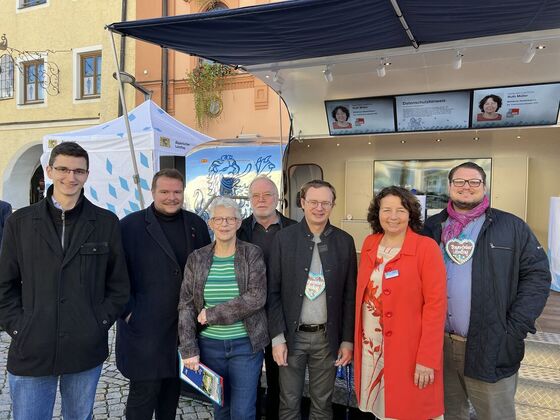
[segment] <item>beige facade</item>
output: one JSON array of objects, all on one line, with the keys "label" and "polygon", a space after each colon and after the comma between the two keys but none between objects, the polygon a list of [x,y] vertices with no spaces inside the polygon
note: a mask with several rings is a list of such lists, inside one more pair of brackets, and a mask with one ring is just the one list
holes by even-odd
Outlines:
[{"label": "beige facade", "polygon": [[[135,1],[106,0],[91,2],[71,0],[65,1],[48,0],[34,6],[24,7],[25,0],[0,0],[0,8],[3,23],[1,32],[6,36],[8,48],[0,51],[0,55],[9,54],[15,59],[13,96],[0,98],[0,197],[18,208],[29,204],[31,188],[31,179],[40,165],[39,158],[42,152],[42,138],[45,134],[77,130],[116,118],[118,111],[118,84],[112,77],[115,67],[109,34],[104,28],[107,24],[121,20],[122,4],[127,3],[127,19],[136,19]],[[43,89],[43,102],[26,101],[25,85],[25,63],[36,59],[43,60],[44,80],[43,86],[37,85],[37,89]],[[91,87],[92,79],[85,80],[81,88],[81,55],[101,52],[101,81],[98,96]],[[134,42],[126,40],[126,70],[132,73],[134,68]],[[134,94],[131,87],[125,89],[131,104]],[[32,87],[27,99],[37,93]],[[117,47],[119,52],[119,37],[116,37]]]}]

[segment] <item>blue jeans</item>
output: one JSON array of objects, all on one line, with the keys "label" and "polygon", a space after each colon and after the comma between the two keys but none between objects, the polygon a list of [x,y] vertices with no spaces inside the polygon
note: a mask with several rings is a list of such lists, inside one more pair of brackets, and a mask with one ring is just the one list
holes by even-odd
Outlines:
[{"label": "blue jeans", "polygon": [[224,378],[224,403],[223,408],[214,403],[214,420],[254,420],[256,415],[257,384],[261,373],[263,361],[263,351],[253,352],[252,346],[248,338],[229,340],[219,340],[199,337],[200,361]]},{"label": "blue jeans", "polygon": [[94,368],[86,371],[70,374],[65,374],[58,376],[43,376],[39,377],[8,375],[11,396],[13,407],[13,420],[37,420],[52,419],[53,411],[59,378],[60,382],[61,403],[62,415],[65,420],[91,420],[93,415],[93,407],[95,399],[96,388],[101,374],[102,364]]}]

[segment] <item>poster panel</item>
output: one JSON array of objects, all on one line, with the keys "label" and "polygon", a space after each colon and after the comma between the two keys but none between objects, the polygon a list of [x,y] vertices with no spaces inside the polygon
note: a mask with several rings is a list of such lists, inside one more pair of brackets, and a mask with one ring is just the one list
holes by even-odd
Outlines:
[{"label": "poster panel", "polygon": [[327,101],[325,103],[330,135],[366,134],[390,132],[395,132],[394,112],[393,98],[373,98]]}]

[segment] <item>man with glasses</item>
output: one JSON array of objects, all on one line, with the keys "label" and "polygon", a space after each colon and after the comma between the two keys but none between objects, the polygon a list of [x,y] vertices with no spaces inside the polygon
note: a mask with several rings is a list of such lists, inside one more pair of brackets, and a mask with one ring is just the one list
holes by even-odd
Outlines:
[{"label": "man with glasses", "polygon": [[52,149],[46,172],[53,183],[42,201],[16,211],[7,221],[4,234],[4,244],[0,253],[0,324],[12,338],[8,355],[7,366],[14,420],[51,419],[59,381],[62,401],[62,416],[66,419],[92,419],[96,388],[103,364],[108,355],[108,330],[122,312],[129,296],[129,282],[117,218],[113,213],[95,206],[84,195],[83,187],[88,177],[89,161],[87,152],[75,142],[63,142]]},{"label": "man with glasses", "polygon": [[276,235],[269,258],[267,311],[274,359],[279,366],[280,390],[280,419],[299,419],[306,367],[309,369],[309,392],[311,400],[310,419],[329,419],[333,416],[331,403],[337,367],[351,363],[353,352],[355,291],[357,270],[356,253],[353,239],[349,234],[331,225],[329,220],[336,197],[335,188],[329,183],[320,179],[305,183],[300,193],[304,217],[300,223],[281,230]]},{"label": "man with glasses", "polygon": [[426,221],[425,234],[440,243],[447,268],[448,308],[444,344],[445,419],[469,419],[469,400],[480,420],[515,419],[515,396],[518,372],[524,353],[524,339],[529,332],[535,333],[535,321],[542,311],[548,297],[551,278],[546,254],[526,223],[514,215],[489,207],[489,200],[486,194],[486,174],[480,166],[472,162],[466,162],[450,170],[448,178],[450,200],[446,209]]},{"label": "man with glasses", "polygon": [[[269,258],[272,242],[278,231],[297,222],[284,216],[276,210],[279,196],[277,187],[271,179],[261,175],[253,179],[249,186],[249,195],[252,214],[243,220],[240,228],[237,232],[237,237],[241,240],[258,245],[263,251],[266,264]],[[265,363],[267,383],[266,404],[266,419],[278,419],[279,396],[278,373],[278,366],[274,361],[272,355],[272,348],[269,344],[265,350]],[[260,418],[262,392],[259,391],[257,401],[257,418]]]},{"label": "man with glasses", "polygon": [[162,169],[154,175],[151,188],[153,203],[146,209],[129,214],[121,222],[123,241],[131,285],[130,299],[122,316],[117,323],[116,358],[118,370],[131,381],[126,406],[126,418],[134,420],[152,419],[154,413],[158,420],[174,420],[181,388],[181,382],[178,375],[178,304],[184,269],[187,258],[191,252],[210,243],[210,239],[206,223],[197,215],[182,209],[184,198],[184,178],[177,169]]}]

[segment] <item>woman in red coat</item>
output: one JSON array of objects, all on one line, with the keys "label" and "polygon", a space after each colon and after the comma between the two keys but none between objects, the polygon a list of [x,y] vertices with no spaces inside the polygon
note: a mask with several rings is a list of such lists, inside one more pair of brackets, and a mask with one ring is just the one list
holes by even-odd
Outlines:
[{"label": "woman in red coat", "polygon": [[418,234],[422,226],[420,204],[413,194],[403,188],[394,186],[383,189],[373,200],[368,210],[368,220],[374,233],[366,238],[361,251],[356,300],[356,322],[354,346],[355,386],[359,407],[362,411],[371,412],[380,419],[418,420],[436,419],[444,414],[442,369],[444,325],[446,314],[446,279],[444,262],[438,245],[430,238]]}]

